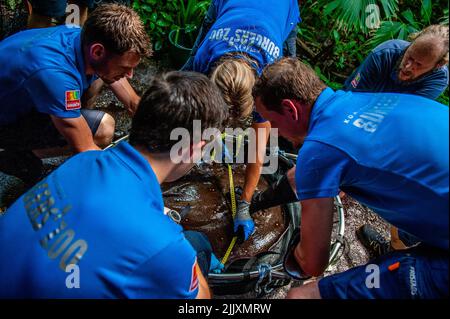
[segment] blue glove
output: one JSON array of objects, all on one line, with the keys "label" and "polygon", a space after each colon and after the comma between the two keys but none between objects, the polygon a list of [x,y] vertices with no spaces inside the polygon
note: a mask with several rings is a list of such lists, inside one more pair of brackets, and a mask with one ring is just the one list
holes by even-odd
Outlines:
[{"label": "blue glove", "polygon": [[217,274],[221,273],[223,271],[224,267],[224,266],[217,258],[213,252],[211,255],[211,259],[209,271],[210,272]]},{"label": "blue glove", "polygon": [[254,233],[255,227],[253,220],[250,214],[249,207],[250,209],[250,203],[244,200],[237,200],[237,210],[236,215],[234,221],[234,231],[238,236],[239,242],[241,243],[246,240]]}]

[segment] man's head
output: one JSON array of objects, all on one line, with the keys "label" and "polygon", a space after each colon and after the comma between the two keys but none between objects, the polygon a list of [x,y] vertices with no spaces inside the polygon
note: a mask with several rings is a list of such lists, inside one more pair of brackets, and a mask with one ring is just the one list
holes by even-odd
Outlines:
[{"label": "man's head", "polygon": [[139,63],[141,58],[151,54],[151,47],[150,40],[145,31],[144,26],[137,13],[131,9],[125,6],[114,4],[108,4],[100,6],[90,14],[82,29],[82,43],[86,59],[87,67],[95,73],[105,82],[109,84],[114,82],[124,77],[132,77],[133,70]]},{"label": "man's head", "polygon": [[285,58],[266,67],[258,81],[257,81],[253,90],[257,111],[265,118],[271,122],[272,127],[278,128],[280,134],[296,144],[301,143],[307,132],[310,113],[313,105],[326,86],[311,68],[297,59],[291,58]]},{"label": "man's head", "polygon": [[449,31],[448,26],[440,25],[433,25],[412,36],[413,41],[405,52],[399,65],[398,79],[405,82],[413,81],[430,72],[447,64],[449,60]]},{"label": "man's head", "polygon": [[[136,113],[133,119],[129,140],[131,145],[142,148],[149,153],[163,156],[166,161],[170,161],[170,152],[175,144],[190,143],[181,147],[189,149],[188,155],[177,154],[187,157],[189,163],[181,163],[176,165],[166,181],[174,180],[182,176],[195,164],[192,159],[200,154],[201,148],[205,143],[205,141],[194,143],[193,132],[193,120],[201,120],[201,134],[208,128],[216,128],[222,131],[223,124],[228,116],[228,108],[222,97],[220,90],[204,75],[198,73],[173,71],[154,78],[151,82],[149,87],[142,97]],[[190,141],[171,140],[171,132],[179,128],[189,131]]]}]

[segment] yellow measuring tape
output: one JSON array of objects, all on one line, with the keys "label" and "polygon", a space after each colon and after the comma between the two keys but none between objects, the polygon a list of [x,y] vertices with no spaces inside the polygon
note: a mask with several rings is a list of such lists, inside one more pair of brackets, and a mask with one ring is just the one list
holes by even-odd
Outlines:
[{"label": "yellow measuring tape", "polygon": [[[236,197],[234,184],[233,177],[232,166],[228,163],[227,165],[228,167],[229,183],[231,199],[232,215],[233,221],[237,212],[236,201]],[[221,263],[225,265],[228,260],[231,253],[235,245],[237,240],[237,236],[234,236],[226,252],[221,261]],[[241,145],[243,137],[242,135],[238,135],[237,140],[237,152],[238,154],[240,147],[240,143]],[[221,138],[225,140],[226,134],[226,133],[222,133]],[[215,148],[212,154],[212,158],[215,158]],[[236,156],[238,155],[237,153]]]},{"label": "yellow measuring tape", "polygon": [[[228,172],[229,176],[230,192],[231,198],[232,214],[233,220],[234,220],[236,213],[236,201],[234,185],[233,179],[232,168],[230,164],[228,164]],[[221,261],[222,264],[225,265],[234,247],[237,240],[237,236],[234,236],[224,256]]]}]

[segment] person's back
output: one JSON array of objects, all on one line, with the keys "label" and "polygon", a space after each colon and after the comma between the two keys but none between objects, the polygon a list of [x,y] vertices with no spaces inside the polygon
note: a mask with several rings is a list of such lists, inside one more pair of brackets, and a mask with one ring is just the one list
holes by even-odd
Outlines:
[{"label": "person's back", "polygon": [[[191,287],[191,273],[186,274],[186,269],[191,271],[196,259],[195,253],[183,237],[182,228],[163,213],[163,203],[159,185],[151,167],[139,153],[127,143],[123,142],[116,147],[105,151],[93,151],[80,154],[69,160],[19,199],[0,220],[0,238],[5,244],[0,249],[0,260],[9,262],[2,262],[0,268],[0,296],[11,298],[185,298],[195,297],[196,290]],[[65,269],[70,263],[79,266],[79,288],[70,288],[76,281],[71,276],[74,268]],[[176,263],[171,259],[175,253],[178,259]]]},{"label": "person's back", "polygon": [[[81,49],[80,28],[62,26],[56,27],[23,31],[0,42],[0,62],[1,67],[0,74],[0,125],[13,122],[33,109],[65,118],[70,111],[70,106],[64,109],[63,105],[47,105],[48,111],[40,109],[46,100],[46,93],[52,92],[52,87],[44,86],[44,84],[54,80],[54,89],[64,87],[68,91],[76,91],[80,94],[87,89],[95,78],[87,79],[85,75],[84,64]],[[73,109],[79,108],[77,104]],[[53,101],[48,100],[49,104]]]},{"label": "person's back", "polygon": [[[448,107],[428,99],[419,96],[383,93],[356,93],[339,91],[335,93],[330,89],[326,89],[319,97],[313,108],[310,128],[303,147],[300,151],[300,163],[307,160],[311,150],[321,164],[327,163],[336,167],[323,170],[329,173],[327,179],[354,198],[372,208],[384,218],[396,226],[420,238],[427,243],[448,250],[449,241],[448,237],[449,145]],[[307,192],[307,187],[302,183],[296,187],[300,193]],[[307,172],[303,170],[302,182],[308,179]],[[314,175],[314,163],[307,171]]]},{"label": "person's back", "polygon": [[196,54],[193,66],[194,71],[208,74],[216,61],[225,54],[232,52],[243,52],[259,63],[258,69],[280,58],[283,54],[283,43],[299,21],[299,11],[297,2],[292,0],[286,1],[267,0],[263,2],[255,0],[245,1],[233,0],[223,1],[217,0],[212,3],[215,5],[217,18],[214,24],[206,35]]}]

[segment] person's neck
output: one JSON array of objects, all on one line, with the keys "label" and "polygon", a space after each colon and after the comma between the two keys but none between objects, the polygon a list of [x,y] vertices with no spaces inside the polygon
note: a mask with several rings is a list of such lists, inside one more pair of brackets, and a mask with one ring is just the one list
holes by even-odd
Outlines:
[{"label": "person's neck", "polygon": [[84,46],[83,45],[82,53],[83,51],[83,56],[85,68],[85,72],[86,76],[91,76],[95,74],[95,70],[93,68],[90,64],[89,57],[89,49]]},{"label": "person's neck", "polygon": [[159,184],[162,184],[167,178],[170,174],[174,167],[173,163],[170,159],[170,153],[152,153],[147,150],[142,146],[133,146],[149,163],[158,180]]}]

